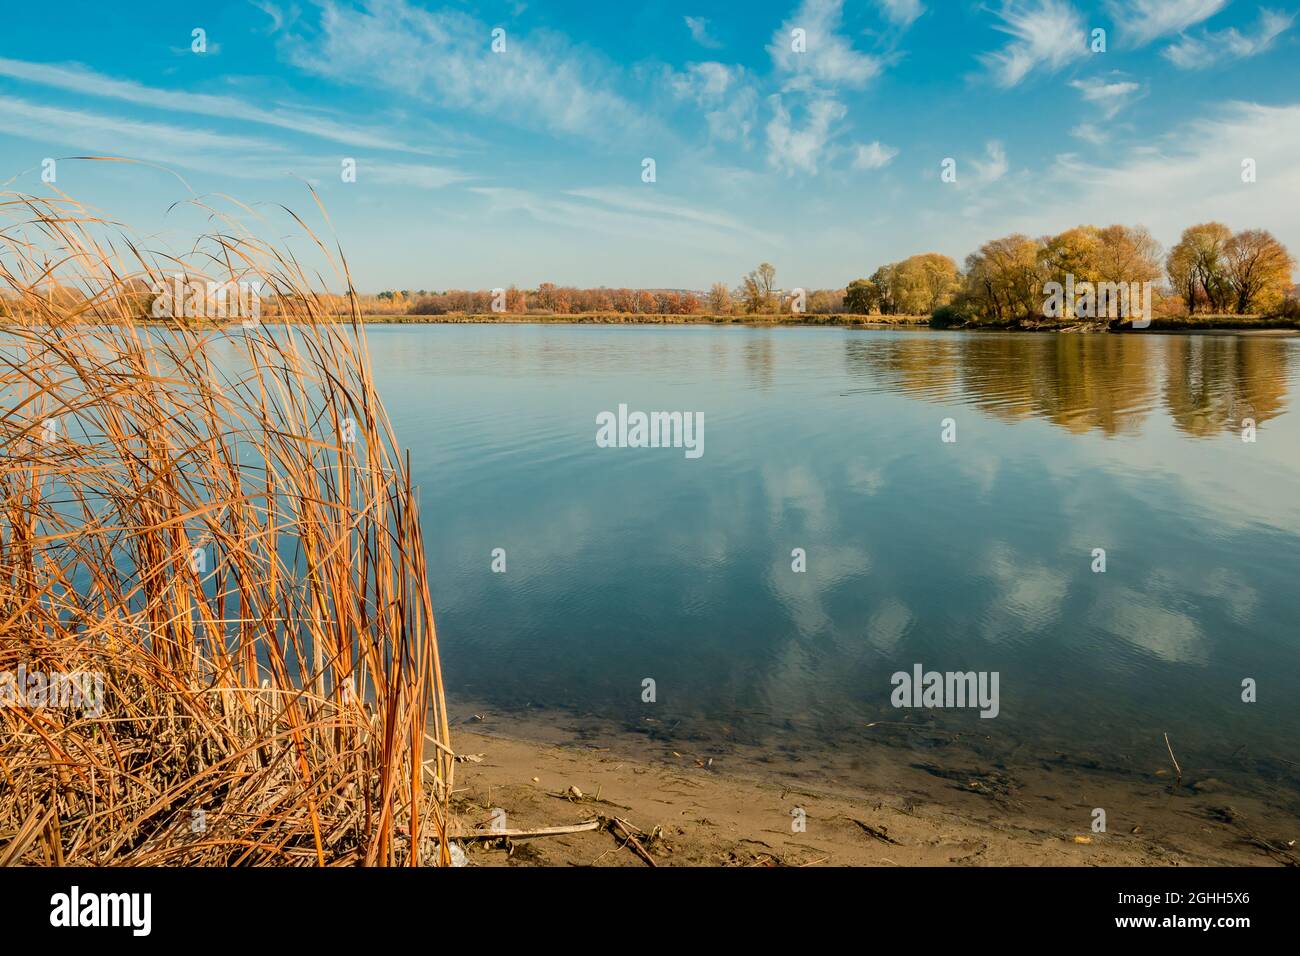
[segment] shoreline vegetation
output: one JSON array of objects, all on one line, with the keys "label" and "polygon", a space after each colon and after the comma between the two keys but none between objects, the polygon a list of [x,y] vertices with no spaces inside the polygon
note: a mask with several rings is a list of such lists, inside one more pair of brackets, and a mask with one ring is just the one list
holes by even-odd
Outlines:
[{"label": "shoreline vegetation", "polygon": [[[462,313],[424,314],[362,312],[354,317],[338,317],[339,322],[372,325],[455,325],[459,324],[508,325],[627,325],[631,326],[704,325],[764,328],[787,327],[864,329],[871,330],[921,330],[996,332],[1127,333],[1267,332],[1286,334],[1300,331],[1300,314],[1252,315],[1212,314],[1155,316],[1146,328],[1133,328],[1130,320],[1030,319],[950,325],[936,322],[928,315],[837,314],[819,315],[780,313],[767,314],[565,313]],[[240,319],[161,319],[141,318],[134,321],[139,326],[215,329],[240,325]],[[260,320],[269,324],[292,323],[296,320],[271,313]],[[0,329],[10,324],[0,317]]]},{"label": "shoreline vegetation", "polygon": [[532,289],[512,287],[487,290],[386,290],[361,302],[366,321],[510,322],[514,321],[649,324],[692,323],[869,327],[916,327],[977,330],[1087,332],[1155,330],[1300,329],[1300,287],[1292,282],[1297,260],[1269,231],[1258,229],[1233,230],[1219,222],[1207,222],[1188,227],[1167,254],[1144,227],[1083,225],[1037,239],[1019,233],[984,243],[961,264],[941,253],[922,253],[880,267],[838,289],[778,288],[776,267],[766,261],[744,276],[734,289],[718,281],[706,292],[686,289],[579,288],[545,282]]},{"label": "shoreline vegetation", "polygon": [[[303,272],[210,207],[222,230],[195,244],[191,261],[238,262],[274,278],[287,330],[268,325],[231,334],[219,328],[180,328],[175,335],[149,335],[137,323],[129,291],[160,278],[178,263],[67,199],[0,198],[0,285],[10,312],[0,353],[0,387],[4,408],[0,447],[0,866],[449,866],[453,763],[416,493],[379,396],[363,335],[321,309]],[[92,675],[93,697],[68,693],[67,675]],[[53,262],[59,262],[60,288],[79,295],[46,295]]]},{"label": "shoreline vegetation", "polygon": [[[1220,222],[1191,225],[1166,254],[1144,227],[1084,225],[1037,239],[1019,233],[984,243],[961,264],[941,253],[923,253],[885,265],[839,289],[780,288],[775,267],[766,261],[744,276],[737,288],[718,281],[706,292],[687,289],[580,288],[544,282],[533,288],[386,290],[374,295],[346,294],[309,292],[312,311],[346,322],[379,324],[462,323],[620,324],[639,325],[696,324],[774,326],[1063,332],[1067,333],[1300,330],[1300,287],[1292,282],[1297,260],[1269,231],[1257,229],[1234,231]],[[19,297],[0,289],[0,324],[33,319],[33,298],[89,322],[125,313],[141,323],[205,328],[240,321],[279,323],[301,311],[306,293],[259,276],[253,262],[241,261],[235,274],[214,281],[174,263],[165,271],[120,282],[110,297],[86,298],[82,291],[48,277]]]},{"label": "shoreline vegetation", "polygon": [[369,324],[466,324],[619,325],[731,325],[755,327],[827,327],[873,329],[904,329],[941,328],[954,331],[1049,332],[1126,332],[1300,331],[1300,316],[1203,315],[1154,317],[1147,329],[1134,329],[1126,321],[1030,320],[945,326],[935,325],[929,315],[794,315],[788,314],[750,315],[598,313],[562,314],[456,314],[437,315],[364,314],[359,321]]}]

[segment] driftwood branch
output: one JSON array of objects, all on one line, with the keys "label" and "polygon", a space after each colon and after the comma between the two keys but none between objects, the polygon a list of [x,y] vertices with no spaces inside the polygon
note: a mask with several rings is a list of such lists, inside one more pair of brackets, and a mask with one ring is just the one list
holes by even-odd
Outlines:
[{"label": "driftwood branch", "polygon": [[1181,769],[1174,755],[1168,736],[1167,731],[1164,735],[1164,739],[1176,772],[1176,780],[1178,784],[1181,784]]},{"label": "driftwood branch", "polygon": [[600,820],[591,820],[579,824],[531,829],[510,829],[470,831],[451,834],[450,839],[464,840],[483,839],[497,839],[504,838],[519,839],[569,834],[599,829],[602,825]]},{"label": "driftwood branch", "polygon": [[625,840],[625,844],[629,847],[645,862],[652,867],[658,867],[657,863],[637,838],[634,832],[635,828],[630,824],[618,817],[609,817],[605,820],[612,833],[617,837]]}]

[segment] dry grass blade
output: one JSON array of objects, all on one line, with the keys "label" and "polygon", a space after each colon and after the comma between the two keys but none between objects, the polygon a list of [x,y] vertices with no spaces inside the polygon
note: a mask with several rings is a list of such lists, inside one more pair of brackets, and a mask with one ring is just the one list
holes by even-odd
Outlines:
[{"label": "dry grass blade", "polygon": [[[231,233],[208,236],[185,257],[151,251],[74,202],[0,193],[0,676],[0,790],[0,833],[18,833],[0,852],[3,862],[24,864],[411,865],[447,862],[448,803],[453,766],[416,496],[375,387],[354,296],[318,296],[299,265],[222,219]],[[258,302],[278,323],[147,323],[153,292],[179,275],[222,283],[257,276],[268,290]],[[45,700],[46,675],[93,674],[103,691],[88,709]],[[425,761],[425,733],[438,745]],[[345,262],[336,271],[350,291]]]}]

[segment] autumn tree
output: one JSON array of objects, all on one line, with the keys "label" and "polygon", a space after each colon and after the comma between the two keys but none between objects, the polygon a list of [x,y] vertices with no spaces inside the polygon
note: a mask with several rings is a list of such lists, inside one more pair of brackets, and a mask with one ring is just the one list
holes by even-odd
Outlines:
[{"label": "autumn tree", "polygon": [[868,280],[876,292],[876,304],[881,314],[895,314],[898,310],[896,297],[897,289],[896,276],[897,264],[889,264],[878,268]]},{"label": "autumn tree", "polygon": [[708,302],[710,310],[713,314],[730,314],[732,307],[732,303],[730,291],[727,285],[721,282],[715,282],[710,289],[708,296]]},{"label": "autumn tree", "polygon": [[1098,282],[1104,278],[1101,271],[1100,231],[1094,226],[1079,226],[1053,236],[1044,237],[1037,253],[1044,281],[1066,282],[1067,276],[1073,276],[1075,282]]},{"label": "autumn tree", "polygon": [[539,284],[536,295],[538,307],[547,312],[555,312],[558,299],[558,290],[554,283],[547,282]]},{"label": "autumn tree", "polygon": [[626,288],[619,288],[612,292],[612,301],[614,310],[621,313],[631,313],[636,311],[636,301],[634,292]]},{"label": "autumn tree", "polygon": [[1194,314],[1199,301],[1204,301],[1212,313],[1228,309],[1232,294],[1227,273],[1226,257],[1228,244],[1232,238],[1231,229],[1219,222],[1208,222],[1188,227],[1182,234],[1180,240],[1171,250],[1166,260],[1166,272],[1173,288],[1184,296],[1189,314]]},{"label": "autumn tree", "polygon": [[663,314],[680,314],[681,306],[681,297],[678,293],[671,291],[665,291],[656,296],[658,311]]},{"label": "autumn tree", "polygon": [[769,313],[775,310],[774,291],[775,268],[769,263],[764,262],[759,265],[757,269],[747,274],[742,281],[742,292],[746,309],[751,314]]},{"label": "autumn tree", "polygon": [[845,309],[848,313],[866,315],[870,314],[879,307],[879,291],[870,279],[862,278],[851,281],[845,291],[843,303]]},{"label": "autumn tree", "polygon": [[857,288],[854,301],[867,305],[876,305],[882,314],[927,314],[950,302],[960,288],[960,275],[956,263],[948,257],[937,253],[924,253],[878,268],[869,280],[858,280],[867,284]]},{"label": "autumn tree", "polygon": [[1200,286],[1196,265],[1196,254],[1193,246],[1186,241],[1186,232],[1183,240],[1170,250],[1166,259],[1166,273],[1171,289],[1184,300],[1189,316],[1194,314],[1198,303]]},{"label": "autumn tree", "polygon": [[816,290],[809,294],[807,302],[807,313],[815,315],[829,315],[836,311],[838,295],[830,290]]},{"label": "autumn tree", "polygon": [[1244,230],[1233,235],[1224,248],[1223,263],[1227,283],[1235,298],[1235,310],[1238,315],[1277,308],[1288,293],[1295,261],[1283,245],[1266,230]]},{"label": "autumn tree", "polygon": [[894,276],[897,287],[895,299],[900,311],[906,314],[930,314],[938,307],[950,303],[960,284],[957,265],[951,258],[937,253],[926,253],[910,257],[897,265]]},{"label": "autumn tree", "polygon": [[1161,277],[1160,246],[1144,226],[1130,227],[1122,225],[1111,225],[1097,231],[1098,242],[1096,263],[1102,281],[1117,283],[1154,282]]},{"label": "autumn tree", "polygon": [[[1098,309],[1111,309],[1127,300],[1129,284],[1154,282],[1161,275],[1160,246],[1144,227],[1131,227],[1117,224],[1100,228],[1090,225],[1082,225],[1040,240],[1037,256],[1041,281],[1044,285],[1050,282],[1069,287],[1071,277],[1075,285],[1093,283]],[[1076,303],[1066,300],[1063,314],[1072,316]]]},{"label": "autumn tree", "polygon": [[989,241],[967,257],[962,298],[964,307],[975,317],[999,322],[1008,321],[1031,314],[1041,303],[1041,282],[1039,276],[1039,244],[1024,234],[1013,235]]}]

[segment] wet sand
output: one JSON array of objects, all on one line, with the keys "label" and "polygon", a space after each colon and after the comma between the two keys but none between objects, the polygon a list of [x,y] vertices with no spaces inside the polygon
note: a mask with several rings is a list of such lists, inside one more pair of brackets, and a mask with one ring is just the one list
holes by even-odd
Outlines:
[{"label": "wet sand", "polygon": [[[602,739],[588,727],[576,733],[551,721],[484,715],[463,717],[452,730],[458,755],[454,807],[459,831],[486,831],[493,826],[494,811],[504,810],[507,830],[528,830],[602,820],[602,829],[554,836],[464,842],[471,865],[649,865],[622,835],[603,826],[612,817],[628,823],[656,865],[749,866],[1076,865],[1080,866],[1297,865],[1300,822],[1293,814],[1241,793],[1224,794],[1217,785],[1176,784],[1168,773],[1153,769],[1149,780],[1129,780],[1070,765],[1037,769],[982,764],[955,752],[940,764],[891,747],[876,748],[857,764],[854,778],[868,783],[846,783],[833,767],[757,767],[751,760],[641,745],[618,734]],[[1090,824],[1095,807],[1107,807],[1107,832],[1094,832]]]}]

